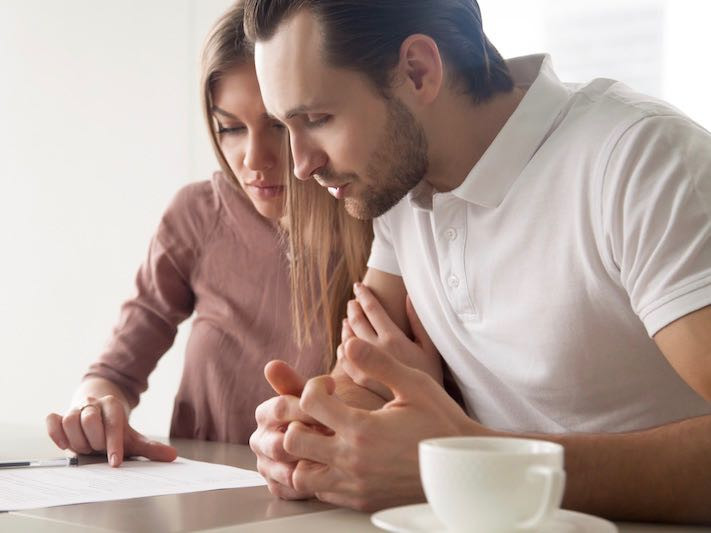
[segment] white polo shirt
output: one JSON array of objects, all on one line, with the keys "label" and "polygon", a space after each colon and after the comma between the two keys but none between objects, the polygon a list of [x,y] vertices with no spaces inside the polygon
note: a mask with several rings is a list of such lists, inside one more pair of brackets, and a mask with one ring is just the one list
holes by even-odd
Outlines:
[{"label": "white polo shirt", "polygon": [[711,413],[711,404],[699,397],[674,371],[651,338],[663,326],[711,303],[711,135],[667,104],[636,93],[616,81],[598,79],[584,86],[563,85],[556,77],[547,56],[531,56],[508,61],[516,83],[528,90],[524,99],[479,162],[456,190],[439,194],[423,181],[386,214],[377,219],[369,267],[402,277],[417,312],[462,389],[468,411],[486,425],[505,430],[548,432],[617,432],[649,427],[688,417]]}]

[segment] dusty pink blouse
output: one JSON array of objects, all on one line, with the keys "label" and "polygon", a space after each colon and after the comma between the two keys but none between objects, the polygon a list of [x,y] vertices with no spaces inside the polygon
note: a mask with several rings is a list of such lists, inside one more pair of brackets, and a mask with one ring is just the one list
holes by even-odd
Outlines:
[{"label": "dusty pink blouse", "polygon": [[111,380],[123,390],[132,407],[138,403],[140,394],[147,389],[147,379],[161,357],[173,343],[178,323],[195,314],[186,350],[182,380],[175,399],[170,436],[246,443],[256,426],[254,412],[257,405],[274,395],[263,375],[264,363],[276,358],[287,361],[308,377],[322,372],[323,340],[299,350],[292,338],[288,266],[285,248],[273,223],[259,215],[241,190],[221,173],[216,173],[212,180],[188,185],[179,191],[164,215],[150,246],[148,256],[137,275],[135,296],[123,304],[119,321],[105,351],[90,367],[86,376],[98,376]]}]

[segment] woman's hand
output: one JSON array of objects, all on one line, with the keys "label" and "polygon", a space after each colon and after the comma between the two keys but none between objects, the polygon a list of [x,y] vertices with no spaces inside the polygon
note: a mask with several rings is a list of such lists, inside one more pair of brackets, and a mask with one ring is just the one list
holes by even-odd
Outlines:
[{"label": "woman's hand", "polygon": [[84,404],[70,409],[64,416],[54,413],[49,414],[46,419],[47,431],[52,440],[62,449],[69,449],[80,454],[106,453],[111,466],[118,467],[126,456],[142,456],[152,460],[169,462],[174,460],[177,455],[175,448],[159,442],[151,441],[132,428],[129,424],[125,406],[115,395],[107,395],[99,398],[88,396]]},{"label": "woman's hand", "polygon": [[348,302],[347,316],[342,325],[342,342],[337,351],[338,364],[354,382],[376,393],[386,400],[391,400],[393,396],[387,387],[368,378],[343,357],[343,347],[350,338],[355,337],[366,341],[384,352],[389,354],[405,365],[425,372],[442,385],[442,364],[439,354],[420,321],[409,298],[405,302],[407,315],[415,341],[409,339],[391,319],[376,297],[365,285],[358,283],[354,287],[356,299]]}]

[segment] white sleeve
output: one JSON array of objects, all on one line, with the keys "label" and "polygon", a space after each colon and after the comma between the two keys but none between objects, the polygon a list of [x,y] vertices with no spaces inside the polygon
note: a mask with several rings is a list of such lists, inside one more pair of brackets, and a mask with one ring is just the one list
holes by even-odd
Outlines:
[{"label": "white sleeve", "polygon": [[371,251],[367,266],[386,273],[401,276],[401,273],[392,241],[391,230],[387,220],[387,214],[385,214],[373,220],[374,239],[372,244]]},{"label": "white sleeve", "polygon": [[603,190],[603,227],[612,259],[619,270],[621,283],[627,292],[633,309],[643,322],[650,337],[669,323],[711,303],[711,134],[683,116],[656,116],[642,119],[626,131],[612,151],[605,175]]}]

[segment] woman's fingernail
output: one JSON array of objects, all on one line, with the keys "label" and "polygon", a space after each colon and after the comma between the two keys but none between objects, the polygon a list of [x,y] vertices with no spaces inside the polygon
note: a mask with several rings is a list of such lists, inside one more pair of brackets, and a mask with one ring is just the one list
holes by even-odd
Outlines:
[{"label": "woman's fingernail", "polygon": [[118,457],[116,453],[112,453],[110,457],[110,465],[114,467],[118,466]]},{"label": "woman's fingernail", "polygon": [[354,283],[353,288],[354,293],[359,294],[359,293],[361,289],[361,285],[359,282],[355,282],[357,283]]},{"label": "woman's fingernail", "polygon": [[64,440],[60,440],[57,444],[60,449],[65,450],[68,446],[68,445]]}]

